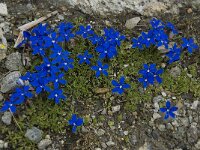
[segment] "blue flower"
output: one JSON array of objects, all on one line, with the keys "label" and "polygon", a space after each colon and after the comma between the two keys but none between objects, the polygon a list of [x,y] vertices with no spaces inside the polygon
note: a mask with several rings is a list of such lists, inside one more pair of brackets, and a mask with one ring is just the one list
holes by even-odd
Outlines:
[{"label": "blue flower", "polygon": [[178,34],[178,32],[173,24],[169,22],[167,22],[166,25],[167,28],[171,30],[173,34]]},{"label": "blue flower", "polygon": [[121,41],[124,40],[125,40],[125,36],[120,34],[120,33],[112,28],[105,28],[104,31],[105,34],[104,35],[106,39],[106,41],[108,41],[114,46],[120,46],[121,45]]},{"label": "blue flower", "polygon": [[141,51],[143,48],[143,40],[144,40],[142,36],[139,36],[138,39],[134,38],[132,40],[133,43],[132,48],[139,48]]},{"label": "blue flower", "polygon": [[89,39],[92,43],[94,45],[100,43],[100,41],[104,40],[102,39],[104,38],[95,34],[94,34],[90,37],[89,38]]},{"label": "blue flower", "polygon": [[122,76],[119,81],[118,83],[116,80],[112,80],[112,85],[116,87],[113,89],[112,90],[113,93],[116,92],[120,94],[121,95],[124,91],[124,89],[130,88],[130,85],[125,83],[125,79],[124,76]]},{"label": "blue flower", "polygon": [[182,38],[183,43],[182,46],[181,44],[182,48],[187,48],[189,53],[191,54],[193,51],[194,50],[198,48],[198,45],[194,43],[194,39],[192,38],[188,39],[184,38]]},{"label": "blue flower", "polygon": [[36,35],[38,37],[44,36],[48,36],[51,32],[51,30],[48,30],[48,24],[40,24],[32,30],[32,33]]},{"label": "blue flower", "polygon": [[164,27],[165,27],[163,22],[161,20],[154,18],[150,21],[150,23],[153,29],[160,30],[164,29]]},{"label": "blue flower", "polygon": [[15,91],[11,96],[10,99],[13,104],[22,104],[26,99],[27,98],[32,98],[33,96],[33,94],[29,91],[30,87],[28,86],[22,86],[24,87],[16,88]]},{"label": "blue flower", "polygon": [[163,69],[159,69],[158,71],[155,64],[149,64],[151,65],[145,64],[143,64],[144,69],[141,69],[139,72],[139,74],[143,75],[141,76],[143,77],[139,78],[139,82],[142,83],[144,88],[148,87],[149,84],[153,85],[154,84],[154,80],[155,80],[160,84],[162,83],[162,79],[158,76],[161,75],[163,73]]},{"label": "blue flower", "polygon": [[66,57],[67,59],[70,54],[71,53],[66,50],[63,50],[60,46],[56,46],[51,50],[53,50],[52,55],[51,53],[50,58],[54,59],[53,60],[52,63],[54,64],[58,63],[58,64],[63,60],[64,60]]},{"label": "blue flower", "polygon": [[99,56],[100,59],[109,58],[110,59],[117,55],[117,51],[116,47],[112,45],[109,41],[105,41],[103,44],[96,47],[96,51],[101,54]]},{"label": "blue flower", "polygon": [[61,102],[59,101],[63,99],[64,101],[66,97],[63,95],[63,91],[60,89],[53,89],[55,90],[50,91],[50,93],[48,97],[48,99],[54,99],[55,103],[58,104]]},{"label": "blue flower", "polygon": [[175,43],[173,47],[169,49],[169,51],[166,55],[169,59],[168,63],[170,64],[176,61],[180,60],[181,53],[181,49],[177,47],[177,46]]},{"label": "blue flower", "polygon": [[165,30],[154,30],[153,33],[154,31],[154,36],[156,43],[157,41],[156,46],[159,47],[164,45],[166,49],[168,49],[169,39],[168,35],[163,31]]},{"label": "blue flower", "polygon": [[66,80],[63,79],[64,75],[64,73],[62,73],[58,75],[52,75],[50,78],[50,82],[52,82],[54,86],[54,88],[59,88],[59,86],[60,84],[65,85],[67,83]]},{"label": "blue flower", "polygon": [[85,39],[94,34],[94,30],[93,32],[91,25],[87,25],[85,28],[82,24],[80,27],[79,25],[79,30],[75,33],[78,35],[80,35]]},{"label": "blue flower", "polygon": [[59,34],[59,38],[61,38],[64,42],[64,39],[67,43],[70,39],[74,38],[75,35],[72,33],[73,26],[74,27],[72,23],[68,22],[70,23],[66,23],[62,22],[63,23],[60,23],[59,27],[58,25],[60,36]]},{"label": "blue flower", "polygon": [[20,47],[24,44],[28,43],[30,39],[31,34],[29,32],[25,31],[23,31],[23,38],[22,42],[16,47]]},{"label": "blue flower", "polygon": [[103,65],[102,62],[98,61],[97,62],[97,66],[92,66],[91,69],[95,71],[96,71],[96,77],[98,77],[102,74],[105,74],[103,75],[108,76],[108,74],[107,70],[109,66],[108,65],[108,64]]},{"label": "blue flower", "polygon": [[160,111],[163,113],[165,113],[165,117],[164,118],[165,120],[169,118],[170,117],[175,118],[175,116],[174,112],[178,110],[178,107],[174,106],[171,107],[171,105],[170,101],[167,101],[166,103],[166,107],[160,108]]},{"label": "blue flower", "polygon": [[151,31],[151,29],[148,33],[142,32],[143,44],[146,44],[144,45],[148,48],[153,44],[155,44],[155,42],[154,38],[151,37],[153,37]]},{"label": "blue flower", "polygon": [[78,118],[76,114],[73,114],[70,120],[68,121],[69,125],[72,125],[72,132],[75,133],[78,126],[84,125],[83,124],[83,118]]},{"label": "blue flower", "polygon": [[79,59],[79,64],[83,64],[84,62],[89,65],[90,64],[90,60],[93,56],[90,54],[89,54],[88,50],[86,50],[83,55],[79,55],[77,56]]},{"label": "blue flower", "polygon": [[16,106],[10,101],[5,101],[0,111],[0,112],[4,112],[8,110],[9,110],[13,113],[17,112],[16,111]]},{"label": "blue flower", "polygon": [[73,65],[74,59],[70,58],[67,58],[66,56],[65,60],[63,60],[60,62],[58,67],[61,69],[65,69],[63,70],[68,71],[69,69],[73,69],[75,67]]}]

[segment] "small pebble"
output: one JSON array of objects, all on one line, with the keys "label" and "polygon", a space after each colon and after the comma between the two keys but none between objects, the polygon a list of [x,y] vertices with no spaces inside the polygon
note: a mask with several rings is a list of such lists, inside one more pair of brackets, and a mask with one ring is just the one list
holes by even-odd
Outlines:
[{"label": "small pebble", "polygon": [[164,92],[161,92],[162,96],[166,97],[168,95]]}]

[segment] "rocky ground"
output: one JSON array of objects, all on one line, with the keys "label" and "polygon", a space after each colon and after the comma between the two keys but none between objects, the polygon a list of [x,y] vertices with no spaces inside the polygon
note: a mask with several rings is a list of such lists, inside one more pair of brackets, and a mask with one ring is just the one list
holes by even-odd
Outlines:
[{"label": "rocky ground", "polygon": [[[37,149],[60,150],[65,149],[90,150],[110,150],[114,149],[119,150],[200,150],[200,84],[200,55],[199,50],[190,56],[188,55],[182,57],[181,61],[166,67],[166,61],[161,61],[160,64],[166,71],[162,76],[164,81],[161,86],[144,91],[139,86],[139,90],[121,97],[111,94],[104,83],[103,90],[101,86],[95,88],[94,92],[89,92],[95,87],[89,87],[87,81],[83,79],[87,76],[87,72],[83,72],[82,78],[78,77],[74,79],[81,83],[74,83],[82,87],[69,96],[67,103],[60,106],[55,105],[42,97],[37,97],[18,109],[15,118],[21,128],[21,131],[18,127],[10,112],[0,113],[0,149],[7,149],[11,150],[24,149],[28,150]],[[12,48],[19,32],[17,27],[43,16],[52,11],[57,10],[59,13],[46,21],[54,27],[61,21],[71,21],[76,24],[91,24],[97,30],[103,29],[104,26],[113,27],[125,35],[130,39],[139,35],[141,31],[147,31],[149,22],[153,15],[165,21],[170,21],[175,24],[180,32],[180,36],[193,37],[200,44],[200,33],[199,29],[200,17],[200,12],[196,3],[182,3],[178,1],[175,6],[168,11],[163,5],[163,9],[155,9],[155,15],[147,6],[145,14],[135,11],[125,12],[115,15],[107,13],[109,8],[106,9],[106,15],[103,16],[86,14],[91,12],[83,11],[84,7],[79,6],[73,8],[49,1],[43,4],[39,1],[7,0],[6,3],[8,10],[8,14],[4,11],[0,9],[0,25],[7,40],[7,49],[0,49],[0,107],[3,102],[17,85],[16,80],[23,74],[37,64],[37,58],[31,56],[31,52]],[[118,59],[118,65],[125,68],[124,65],[130,65],[126,69],[122,69],[124,74],[130,74],[129,71],[134,71],[140,62],[137,63],[137,57],[143,57],[138,53],[124,52],[130,45],[125,44],[121,50],[122,58]],[[176,119],[172,120],[164,121],[162,114],[158,111],[160,105],[167,99],[171,99],[179,108]],[[67,126],[67,120],[74,111],[84,118],[85,121],[84,125],[77,134],[71,133],[71,129]],[[150,54],[139,61],[150,61],[160,59],[158,55]],[[82,44],[75,46],[77,50],[82,48]],[[132,66],[131,62],[137,64]]]}]

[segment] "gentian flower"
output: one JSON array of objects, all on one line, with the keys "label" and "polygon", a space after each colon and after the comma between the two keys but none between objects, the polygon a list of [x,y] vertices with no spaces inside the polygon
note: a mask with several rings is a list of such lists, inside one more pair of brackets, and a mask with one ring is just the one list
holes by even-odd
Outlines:
[{"label": "gentian flower", "polygon": [[55,103],[58,104],[61,102],[59,101],[63,99],[64,101],[66,97],[63,95],[63,91],[60,89],[53,89],[55,90],[50,91],[50,93],[48,97],[48,99],[54,99]]},{"label": "gentian flower", "polygon": [[194,43],[194,39],[192,38],[188,39],[184,38],[182,38],[183,43],[182,46],[181,44],[182,48],[187,48],[189,53],[192,54],[193,50],[197,49],[198,47],[198,45]]},{"label": "gentian flower", "polygon": [[79,59],[79,64],[83,64],[84,62],[89,65],[90,64],[90,60],[93,56],[90,54],[89,54],[88,50],[86,50],[83,55],[79,55],[77,56]]},{"label": "gentian flower", "polygon": [[17,112],[16,111],[16,106],[10,101],[5,101],[0,111],[0,112],[4,112],[8,110],[9,110],[13,113]]},{"label": "gentian flower", "polygon": [[73,114],[70,120],[68,121],[69,125],[72,125],[72,132],[75,133],[78,126],[84,125],[83,124],[83,118],[78,118],[76,114]]},{"label": "gentian flower", "polygon": [[171,105],[170,101],[167,101],[166,103],[166,107],[160,108],[160,111],[163,113],[165,113],[165,117],[164,118],[165,120],[169,118],[170,117],[175,118],[175,116],[174,112],[178,110],[178,107],[174,106],[171,107]]},{"label": "gentian flower", "polygon": [[21,43],[17,46],[18,48],[22,46],[24,44],[28,43],[30,39],[31,34],[29,32],[25,31],[23,31],[23,39]]},{"label": "gentian flower", "polygon": [[162,83],[162,79],[158,76],[161,75],[163,73],[163,69],[159,69],[158,71],[155,64],[149,64],[151,65],[145,64],[143,64],[144,69],[141,69],[139,72],[139,74],[143,75],[141,76],[143,77],[139,78],[139,82],[142,83],[144,88],[146,88],[149,84],[153,85],[154,84],[154,80],[155,80],[160,84]]},{"label": "gentian flower", "polygon": [[75,35],[72,33],[73,26],[74,27],[72,23],[68,22],[70,23],[63,23],[62,21],[58,27],[59,31],[59,35],[60,33],[59,38],[61,38],[64,42],[64,39],[67,43],[70,39],[74,38]]},{"label": "gentian flower", "polygon": [[82,24],[80,27],[79,25],[79,30],[75,33],[78,35],[80,35],[85,39],[94,34],[94,30],[93,32],[91,25],[87,25],[85,28]]},{"label": "gentian flower", "polygon": [[59,86],[60,84],[65,85],[67,83],[66,80],[63,79],[64,75],[64,73],[62,73],[58,75],[52,75],[50,78],[50,82],[52,82],[54,86],[54,88],[59,88]]},{"label": "gentian flower", "polygon": [[24,87],[16,88],[14,93],[11,95],[10,99],[13,104],[22,104],[25,100],[27,98],[32,98],[33,96],[33,94],[29,91],[30,87],[28,86],[22,86]]},{"label": "gentian flower", "polygon": [[[153,37],[152,39],[152,34],[153,33],[149,32],[148,33],[142,32],[142,35],[141,33],[143,40],[143,44],[148,48],[153,44],[155,44],[155,41]],[[151,30],[150,29],[150,31],[151,31]]]},{"label": "gentian flower", "polygon": [[175,43],[173,47],[169,49],[169,51],[166,55],[169,59],[168,63],[170,64],[176,61],[180,60],[181,53],[181,49],[177,47],[177,46]]},{"label": "gentian flower", "polygon": [[97,62],[97,66],[92,66],[91,69],[95,71],[96,71],[96,77],[98,77],[102,74],[105,74],[103,75],[108,76],[108,74],[107,70],[109,66],[108,65],[108,64],[103,65],[102,62],[98,61]]},{"label": "gentian flower", "polygon": [[150,23],[153,29],[157,30],[161,30],[165,28],[163,27],[165,27],[163,22],[161,20],[154,18],[150,21]]},{"label": "gentian flower", "polygon": [[113,93],[116,92],[120,94],[121,95],[124,91],[124,89],[130,88],[130,85],[125,83],[125,79],[124,76],[122,76],[119,81],[118,83],[116,80],[112,80],[112,85],[116,87],[113,89],[112,90]]},{"label": "gentian flower", "polygon": [[167,21],[166,26],[167,28],[171,30],[173,34],[178,34],[178,32],[175,28],[175,27],[172,23],[168,22]]},{"label": "gentian flower", "polygon": [[89,37],[89,39],[93,45],[97,44],[104,39],[102,38],[104,37],[99,36],[95,34],[93,34],[93,35]]},{"label": "gentian flower", "polygon": [[65,69],[63,70],[68,71],[69,69],[73,69],[74,68],[73,61],[74,63],[74,59],[70,58],[67,58],[66,56],[65,60],[63,60],[60,62],[58,67],[61,69]]},{"label": "gentian flower", "polygon": [[105,42],[101,45],[97,46],[96,49],[97,52],[100,53],[99,57],[100,59],[109,58],[110,59],[117,55],[117,51],[116,47],[111,44],[111,43],[107,41]]},{"label": "gentian flower", "polygon": [[133,43],[132,48],[139,48],[141,51],[143,48],[143,40],[144,40],[142,36],[139,36],[138,39],[134,38],[132,40]]}]

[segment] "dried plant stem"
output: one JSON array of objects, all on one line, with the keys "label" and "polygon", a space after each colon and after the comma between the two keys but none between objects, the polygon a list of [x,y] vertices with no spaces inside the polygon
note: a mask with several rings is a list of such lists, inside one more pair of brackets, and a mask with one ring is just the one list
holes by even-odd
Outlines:
[{"label": "dried plant stem", "polygon": [[15,117],[9,107],[9,110],[12,116],[14,121],[22,133],[22,130]]}]

